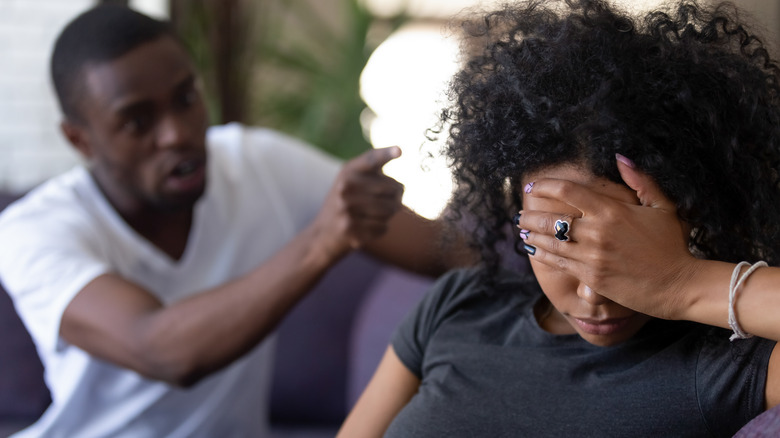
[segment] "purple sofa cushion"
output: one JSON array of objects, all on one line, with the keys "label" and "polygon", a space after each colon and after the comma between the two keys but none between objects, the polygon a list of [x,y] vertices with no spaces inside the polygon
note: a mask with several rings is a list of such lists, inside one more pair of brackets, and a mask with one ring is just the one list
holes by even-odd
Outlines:
[{"label": "purple sofa cushion", "polygon": [[380,268],[379,262],[361,253],[352,253],[330,270],[311,293],[298,304],[279,326],[270,404],[272,424],[279,426],[289,425],[338,428],[347,413],[346,398],[349,340],[353,317],[358,306],[372,283]]},{"label": "purple sofa cushion", "polygon": [[352,408],[373,375],[389,344],[393,332],[405,316],[419,302],[434,280],[402,271],[395,268],[385,267],[372,285],[370,290],[357,310],[350,340],[351,345],[347,394],[347,405]]},{"label": "purple sofa cushion", "polygon": [[734,438],[773,438],[780,437],[780,404],[756,417],[736,433]]},{"label": "purple sofa cushion", "polygon": [[[19,424],[28,424],[38,418],[50,403],[50,395],[43,379],[43,368],[31,338],[15,310],[12,301],[2,286],[2,279],[0,279],[0,420],[15,422]],[[9,204],[19,197],[0,192],[0,212]]]}]

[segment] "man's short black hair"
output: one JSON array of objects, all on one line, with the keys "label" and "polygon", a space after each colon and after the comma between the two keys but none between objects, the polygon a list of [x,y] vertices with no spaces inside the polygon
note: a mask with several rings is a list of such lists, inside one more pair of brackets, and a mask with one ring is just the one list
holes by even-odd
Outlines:
[{"label": "man's short black hair", "polygon": [[109,5],[101,5],[84,12],[69,23],[60,34],[56,41],[51,58],[50,66],[53,85],[63,113],[68,119],[83,120],[77,109],[79,99],[80,75],[85,64],[113,61],[142,44],[156,39],[164,35],[176,38],[169,23],[154,19],[123,6]]}]

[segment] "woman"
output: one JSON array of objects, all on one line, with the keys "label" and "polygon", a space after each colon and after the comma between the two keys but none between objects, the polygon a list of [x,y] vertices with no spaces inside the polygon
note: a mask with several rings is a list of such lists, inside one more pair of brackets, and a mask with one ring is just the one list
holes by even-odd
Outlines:
[{"label": "woman", "polygon": [[[776,277],[775,268],[734,268],[737,261],[779,263],[780,176],[780,73],[759,40],[745,30],[732,6],[706,9],[687,1],[668,13],[654,11],[637,20],[601,1],[545,1],[504,7],[468,24],[467,63],[451,84],[451,106],[443,113],[442,122],[450,127],[447,147],[458,189],[452,199],[453,222],[474,224],[470,234],[484,261],[479,269],[455,271],[442,278],[400,326],[374,376],[339,433],[344,436],[731,436],[757,414],[780,403],[780,353],[774,354],[780,334],[779,300],[760,286]],[[508,238],[504,231],[509,221],[520,227],[518,247],[529,256],[533,277],[502,268],[496,245]],[[729,325],[729,288],[732,292],[733,316]],[[733,288],[729,277],[737,270]],[[730,341],[732,328],[739,339]]]}]

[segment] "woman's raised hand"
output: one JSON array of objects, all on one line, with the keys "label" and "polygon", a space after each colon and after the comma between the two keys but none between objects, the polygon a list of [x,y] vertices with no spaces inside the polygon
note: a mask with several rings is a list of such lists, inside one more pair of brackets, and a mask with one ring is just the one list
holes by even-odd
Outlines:
[{"label": "woman's raised hand", "polygon": [[556,220],[562,219],[560,214],[526,210],[521,213],[517,228],[530,230],[525,243],[536,247],[536,251],[531,257],[536,261],[555,267],[577,278],[597,293],[634,310],[661,318],[676,319],[684,305],[685,285],[698,269],[697,261],[688,250],[689,228],[677,217],[675,205],[666,198],[652,179],[641,172],[626,157],[618,156],[618,168],[623,179],[636,193],[636,203],[630,204],[595,192],[581,185],[569,181],[550,179],[541,179],[535,182],[526,196],[555,199],[579,210],[583,215],[570,220],[569,241],[563,242],[554,237]]}]

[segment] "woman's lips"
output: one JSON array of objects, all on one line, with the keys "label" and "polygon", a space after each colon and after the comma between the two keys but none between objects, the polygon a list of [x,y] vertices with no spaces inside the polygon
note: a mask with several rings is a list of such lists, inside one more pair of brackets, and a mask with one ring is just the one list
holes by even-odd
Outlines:
[{"label": "woman's lips", "polygon": [[616,333],[620,331],[627,326],[631,318],[631,317],[607,319],[605,320],[583,319],[572,317],[576,324],[586,333],[597,335],[608,335]]}]

